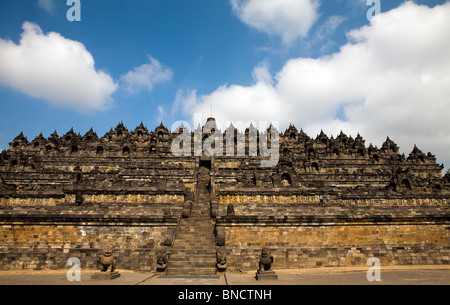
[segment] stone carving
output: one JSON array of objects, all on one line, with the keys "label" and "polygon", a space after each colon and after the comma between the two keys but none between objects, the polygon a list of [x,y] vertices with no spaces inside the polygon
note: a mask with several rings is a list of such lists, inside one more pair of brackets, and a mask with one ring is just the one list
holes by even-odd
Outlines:
[{"label": "stone carving", "polygon": [[272,255],[271,254],[269,249],[267,248],[263,248],[262,251],[260,258],[259,265],[258,273],[260,273],[263,269],[264,271],[268,271],[270,270],[274,260]]},{"label": "stone carving", "polygon": [[[322,133],[315,139],[292,127],[285,132],[279,132],[280,161],[276,166],[265,168],[260,166],[263,155],[249,156],[249,142],[238,141],[244,134],[233,129],[233,156],[213,157],[199,159],[200,156],[173,156],[170,145],[179,134],[171,132],[162,125],[150,132],[142,125],[130,133],[121,123],[102,137],[97,137],[92,130],[83,136],[72,131],[63,136],[54,133],[48,138],[41,135],[29,143],[22,134],[12,141],[8,149],[0,153],[0,199],[3,228],[8,232],[10,222],[23,220],[29,228],[35,228],[43,219],[56,225],[84,226],[87,222],[104,228],[97,241],[91,238],[95,244],[113,236],[115,245],[128,250],[114,255],[122,268],[140,270],[154,269],[157,254],[153,249],[174,243],[166,229],[179,221],[197,223],[197,218],[185,219],[198,214],[207,215],[207,203],[211,201],[211,217],[217,215],[218,227],[226,228],[228,256],[231,268],[249,268],[249,258],[256,270],[261,249],[268,240],[249,237],[256,229],[249,226],[250,221],[265,230],[274,227],[275,232],[284,231],[280,224],[290,225],[303,218],[294,216],[322,211],[319,205],[327,204],[330,208],[323,219],[327,221],[334,217],[344,224],[352,204],[360,211],[355,217],[366,219],[379,216],[379,211],[394,218],[411,219],[414,226],[423,215],[446,219],[450,190],[450,172],[442,179],[441,167],[433,155],[424,153],[415,147],[409,157],[399,154],[397,145],[388,138],[381,148],[374,146],[366,148],[361,137],[354,139],[343,134],[331,138]],[[32,250],[40,244],[54,244],[55,235],[39,233],[39,237],[13,240],[7,232],[7,242],[16,245],[8,249],[8,255],[22,263],[26,257],[35,255]],[[225,232],[218,230],[214,244],[213,236],[208,236],[210,269],[215,270],[215,249],[225,245]],[[86,238],[77,238],[73,234],[70,244],[83,258],[89,255],[91,250],[85,248]],[[289,256],[277,248],[277,265],[294,266]],[[53,266],[57,259],[49,248],[44,268]],[[290,249],[289,243],[280,235],[273,243],[283,249]],[[125,253],[142,250],[142,256],[122,259]],[[12,268],[6,260],[0,261],[0,268]],[[260,141],[267,139],[269,133],[257,133]],[[303,247],[313,246],[316,240],[305,240]],[[236,215],[227,209],[229,203],[235,204]],[[433,255],[431,250],[423,250],[422,257]],[[306,264],[315,264],[315,258],[311,256],[311,261],[305,257]],[[196,229],[192,234],[197,234],[195,244],[202,238]],[[202,127],[199,123],[199,142],[203,136]],[[238,251],[231,251],[230,237]],[[53,230],[48,226],[39,226],[39,230],[49,230]],[[214,187],[211,194],[205,189],[208,185]],[[178,253],[172,250],[171,262]],[[198,192],[204,190],[206,194],[199,197]],[[204,205],[198,206],[198,200],[204,200]],[[97,256],[88,265],[96,264]],[[376,239],[369,242],[375,244],[381,241]],[[240,149],[245,153],[237,158]],[[212,235],[212,226],[207,233]],[[303,234],[300,229],[294,234]],[[32,235],[31,230],[23,231]],[[257,253],[251,252],[258,247]]]},{"label": "stone carving", "polygon": [[235,212],[233,204],[228,204],[227,209],[227,216],[235,216]]},{"label": "stone carving", "polygon": [[159,272],[163,272],[166,270],[168,262],[169,256],[170,255],[167,251],[166,249],[160,249],[157,256],[157,271]]},{"label": "stone carving", "polygon": [[[113,280],[121,276],[121,274],[115,270],[116,268],[116,261],[114,258],[112,249],[110,247],[106,247],[100,256],[98,261],[102,266],[101,272],[97,272],[92,275],[90,279],[99,280]],[[110,268],[110,272],[107,272],[109,268]]]},{"label": "stone carving", "polygon": [[164,240],[164,246],[172,246],[174,239],[175,239],[176,229],[172,228],[168,228],[170,229],[167,229],[166,234]]},{"label": "stone carving", "polygon": [[101,271],[101,272],[105,272],[110,268],[111,268],[110,271],[111,273],[115,271],[116,267],[116,261],[114,258],[112,249],[110,247],[106,247],[108,248],[105,248],[99,258],[99,262],[103,267]]},{"label": "stone carving", "polygon": [[281,183],[282,181],[282,186],[287,187],[287,186],[291,186],[288,180],[282,180]]},{"label": "stone carving", "polygon": [[77,192],[76,195],[75,200],[75,204],[78,206],[82,205],[84,201],[83,197],[81,192]]},{"label": "stone carving", "polygon": [[284,187],[288,187],[292,185],[292,180],[290,175],[286,173],[281,176],[281,185]]},{"label": "stone carving", "polygon": [[[171,132],[162,124],[153,131],[147,130],[142,123],[131,132],[121,123],[99,138],[92,129],[83,136],[71,130],[61,137],[56,132],[46,138],[41,134],[30,143],[22,133],[14,139],[7,151],[2,151],[0,157],[0,172],[11,188],[6,188],[4,183],[0,183],[5,191],[3,196],[16,196],[19,191],[32,190],[37,192],[27,192],[30,198],[53,190],[64,191],[62,186],[81,191],[85,194],[95,190],[98,194],[113,192],[125,195],[131,184],[131,179],[137,172],[148,180],[145,186],[154,185],[158,187],[182,185],[191,175],[178,158],[171,155],[171,142],[180,134]],[[237,166],[237,170],[229,177],[221,177],[220,171],[211,177],[208,185],[218,192],[225,184],[237,181],[235,187],[246,189],[252,187],[265,187],[265,191],[275,191],[269,189],[275,187],[298,187],[298,180],[305,180],[305,188],[312,194],[318,191],[337,194],[341,191],[346,192],[350,182],[360,185],[361,189],[355,189],[356,196],[367,190],[370,196],[383,197],[392,196],[392,191],[414,195],[422,192],[428,196],[436,196],[427,193],[430,188],[426,185],[437,185],[433,180],[443,180],[441,173],[443,166],[436,163],[436,157],[430,153],[424,154],[416,145],[408,157],[400,154],[398,146],[387,137],[381,148],[371,145],[366,149],[364,139],[360,136],[354,139],[341,132],[336,138],[328,136],[322,132],[317,138],[311,138],[302,131],[298,132],[293,126],[280,134],[279,145],[282,149],[281,160],[277,172],[255,170],[254,166],[251,162]],[[34,166],[34,171],[46,178],[50,172],[43,171],[48,161],[52,159],[64,182],[60,181],[50,184],[30,181],[22,166]],[[148,158],[158,160],[153,152],[160,156],[168,157],[167,162],[159,160],[152,169],[140,165],[129,169],[131,175],[126,180],[119,177],[129,161],[133,162],[133,158]],[[393,181],[389,186],[389,171],[397,167],[402,170],[411,169],[407,180]],[[108,165],[116,154],[124,156],[117,166]],[[89,161],[91,170],[81,167],[94,153],[98,160],[94,162]],[[176,170],[176,179],[165,180],[172,174],[165,174],[163,168]],[[190,202],[183,208],[183,217],[190,217]],[[438,192],[447,194],[449,190],[448,181]],[[68,186],[63,173],[72,175]],[[310,171],[318,175],[311,182]],[[236,132],[237,141],[237,130],[230,126],[227,132]],[[139,183],[133,182],[133,187],[140,191]],[[372,173],[380,171],[384,174],[375,176]],[[204,165],[211,169],[211,161]],[[338,180],[330,174],[339,174]],[[12,173],[11,166],[17,168]],[[33,189],[27,188],[32,183]],[[308,161],[307,156],[314,157]]]},{"label": "stone carving", "polygon": [[222,247],[217,249],[216,254],[217,264],[216,264],[218,272],[222,272],[226,271],[227,267],[226,251],[225,248]]},{"label": "stone carving", "polygon": [[273,270],[271,270],[274,259],[270,251],[266,246],[262,251],[259,262],[259,268],[256,274],[256,279],[259,280],[276,280],[279,278],[278,277]]}]

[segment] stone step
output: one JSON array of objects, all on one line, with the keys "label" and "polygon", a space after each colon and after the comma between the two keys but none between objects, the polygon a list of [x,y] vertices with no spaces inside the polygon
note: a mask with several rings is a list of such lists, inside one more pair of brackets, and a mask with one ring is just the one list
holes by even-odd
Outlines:
[{"label": "stone step", "polygon": [[214,226],[212,223],[207,220],[205,222],[205,217],[197,217],[199,218],[195,218],[189,219],[191,218],[186,219],[186,221],[182,221],[180,227],[181,228],[187,228],[185,227],[192,228],[206,228]]},{"label": "stone step", "polygon": [[213,234],[214,232],[214,228],[203,228],[205,229],[199,228],[191,228],[187,227],[185,228],[180,228],[180,229],[177,234],[177,236],[180,236],[193,235],[193,237],[198,237],[200,238],[206,236],[200,234]]},{"label": "stone step", "polygon": [[214,275],[216,272],[216,255],[214,229],[215,221],[210,218],[210,205],[211,195],[207,187],[210,183],[210,170],[200,171],[197,182],[197,197],[192,206],[190,217],[182,220],[174,242],[172,247],[167,270],[167,275]]},{"label": "stone step", "polygon": [[194,226],[181,226],[179,231],[177,232],[182,233],[183,233],[195,235],[197,233],[205,233],[205,232],[209,233],[213,233],[214,231],[214,226],[209,225],[199,226],[201,225],[196,225]]},{"label": "stone step", "polygon": [[204,203],[206,204],[198,205],[194,205],[192,206],[192,210],[203,211],[205,211],[203,210],[209,208],[209,203]]},{"label": "stone step", "polygon": [[170,261],[174,261],[187,260],[191,261],[196,259],[203,260],[201,259],[215,260],[216,256],[215,252],[203,252],[190,249],[185,250],[179,249],[175,251],[171,251],[170,257]]},{"label": "stone step", "polygon": [[[192,216],[189,218],[183,219],[183,222],[187,222],[195,220],[201,220],[206,222],[210,222],[212,221],[210,217],[208,216]],[[208,211],[210,210],[210,206],[208,204],[208,206],[204,208]],[[195,210],[194,208],[193,210]],[[192,210],[191,211],[192,213]]]},{"label": "stone step", "polygon": [[173,257],[171,257],[168,263],[168,267],[176,268],[189,267],[193,268],[204,267],[214,267],[216,264],[216,258],[214,257],[207,257],[193,256],[189,258],[189,259],[181,257],[177,258]]},{"label": "stone step", "polygon": [[180,255],[190,255],[194,256],[199,255],[203,255],[209,257],[216,257],[216,254],[214,250],[209,252],[205,252],[205,250],[201,249],[172,249],[170,252],[170,256],[173,257],[177,257]]},{"label": "stone step", "polygon": [[213,229],[209,230],[186,230],[184,231],[180,230],[177,234],[177,238],[183,238],[190,237],[191,240],[200,239],[198,240],[205,239],[213,239],[213,233],[214,233]]},{"label": "stone step", "polygon": [[212,229],[211,231],[207,230],[209,231],[197,231],[191,232],[193,231],[187,232],[178,232],[177,236],[175,240],[184,240],[188,241],[192,244],[195,244],[196,242],[209,241],[214,241],[215,239]]},{"label": "stone step", "polygon": [[216,267],[199,267],[195,268],[195,269],[188,266],[189,267],[182,267],[172,268],[168,266],[167,273],[167,275],[212,275],[216,273]]},{"label": "stone step", "polygon": [[184,244],[179,244],[177,245],[173,245],[175,246],[171,249],[178,252],[179,252],[191,250],[196,250],[200,251],[201,250],[206,252],[203,253],[209,253],[207,252],[210,248],[211,250],[212,245],[207,245],[191,247],[193,246],[189,244],[182,245]]},{"label": "stone step", "polygon": [[209,230],[199,231],[195,230],[197,231],[189,231],[181,232],[183,231],[178,232],[177,237],[177,239],[182,240],[190,239],[188,240],[192,242],[193,242],[197,240],[213,240],[215,239],[213,235],[213,230]]},{"label": "stone step", "polygon": [[179,241],[174,243],[173,246],[174,249],[182,248],[187,249],[185,248],[198,249],[204,249],[208,247],[214,246],[214,240],[207,241],[203,242],[199,243],[201,242],[196,243],[195,241],[187,241],[179,240]]},{"label": "stone step", "polygon": [[176,244],[176,241],[187,241],[185,242],[194,246],[198,243],[203,243],[212,242],[216,241],[212,231],[210,232],[194,232],[194,234],[186,232],[180,232],[178,233],[176,238],[174,244]]},{"label": "stone step", "polygon": [[205,223],[204,221],[200,220],[196,220],[192,219],[181,223],[180,228],[193,229],[207,229],[213,227],[215,226],[212,223],[208,222]]},{"label": "stone step", "polygon": [[191,249],[186,249],[188,250],[177,250],[175,254],[172,250],[170,257],[170,262],[183,261],[193,261],[197,260],[200,261],[205,260],[210,261],[214,261],[216,260],[216,256],[215,252],[211,253],[212,252],[205,252],[201,253],[201,252],[192,251]]},{"label": "stone step", "polygon": [[176,241],[186,241],[187,244],[190,244],[194,246],[199,243],[213,242],[215,241],[215,237],[213,234],[213,230],[206,232],[194,232],[194,234],[186,232],[180,232],[178,233],[176,238],[174,244],[176,244]]},{"label": "stone step", "polygon": [[180,229],[178,232],[178,236],[185,235],[190,235],[194,236],[197,235],[197,237],[202,237],[206,235],[200,235],[200,233],[211,234],[215,233],[214,232],[214,228],[212,226],[208,228],[189,227],[181,228]]},{"label": "stone step", "polygon": [[204,267],[213,267],[215,266],[217,261],[215,258],[193,257],[190,259],[182,259],[184,258],[173,259],[171,258],[168,263],[168,267],[177,268],[187,267],[190,266],[191,268]]},{"label": "stone step", "polygon": [[208,220],[205,221],[204,219],[205,217],[200,218],[199,216],[199,218],[187,219],[186,220],[181,222],[180,228],[194,228],[192,229],[199,228],[206,228],[215,226]]},{"label": "stone step", "polygon": [[183,229],[188,230],[192,232],[197,231],[207,230],[212,228],[215,226],[209,223],[194,222],[192,223],[185,223],[180,225],[180,229]]},{"label": "stone step", "polygon": [[185,240],[179,239],[181,240],[176,240],[173,244],[173,248],[182,248],[180,247],[186,248],[191,247],[189,248],[196,249],[205,249],[203,248],[214,246],[215,241],[214,239],[206,240],[199,242],[195,240]]},{"label": "stone step", "polygon": [[200,216],[194,217],[193,215],[193,218],[189,218],[183,219],[180,225],[181,228],[186,227],[190,227],[194,228],[196,227],[201,228],[205,228],[209,227],[214,226],[214,222],[210,221],[208,217],[204,216]]},{"label": "stone step", "polygon": [[212,234],[214,233],[214,229],[213,228],[203,229],[197,229],[185,228],[184,230],[182,229],[179,230],[177,234],[177,236],[189,236],[201,238],[205,238],[208,236],[204,234]]},{"label": "stone step", "polygon": [[201,216],[206,217],[210,215],[210,211],[208,209],[208,212],[201,212],[191,211],[191,212],[190,216],[192,217]]},{"label": "stone step", "polygon": [[[187,218],[182,220],[181,224],[190,223],[201,223],[205,224],[209,223],[209,224],[213,223],[213,222],[209,216],[197,216],[191,215],[191,217]],[[208,212],[210,208],[208,205]]]},{"label": "stone step", "polygon": [[173,247],[169,253],[176,254],[181,252],[189,254],[203,254],[212,255],[216,253],[215,245],[207,245],[209,246],[204,245],[199,247],[200,246],[185,245],[181,245],[177,247]]},{"label": "stone step", "polygon": [[[213,221],[209,216],[200,216],[196,217],[192,217],[184,219],[183,219],[182,223],[187,222],[189,222],[195,220],[200,221],[200,220],[205,222],[205,223],[209,222],[210,223],[214,223],[214,219]],[[208,209],[209,211],[210,207],[208,204]]]},{"label": "stone step", "polygon": [[179,242],[173,244],[173,249],[177,250],[178,249],[201,249],[206,250],[209,248],[214,246],[214,241],[211,241],[200,243],[187,242],[179,241]]},{"label": "stone step", "polygon": [[202,249],[182,248],[178,248],[176,249],[172,249],[170,256],[171,259],[184,259],[187,257],[195,257],[199,256],[211,258],[211,257],[215,257],[215,251],[213,252],[207,252],[210,250],[206,249]]}]

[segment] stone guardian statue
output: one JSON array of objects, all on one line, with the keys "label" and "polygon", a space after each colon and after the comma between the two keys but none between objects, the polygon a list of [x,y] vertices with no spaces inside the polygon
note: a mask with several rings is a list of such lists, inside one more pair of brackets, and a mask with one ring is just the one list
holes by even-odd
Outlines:
[{"label": "stone guardian statue", "polygon": [[108,247],[109,248],[104,249],[102,253],[99,258],[99,262],[103,267],[101,271],[101,272],[105,272],[110,268],[111,268],[110,271],[111,273],[115,271],[116,267],[116,261],[114,258],[112,249]]},{"label": "stone guardian statue", "polygon": [[258,266],[259,266],[259,269],[257,270],[256,277],[257,280],[276,280],[279,278],[278,277],[273,270],[271,270],[274,259],[270,251],[266,246],[262,250]]}]

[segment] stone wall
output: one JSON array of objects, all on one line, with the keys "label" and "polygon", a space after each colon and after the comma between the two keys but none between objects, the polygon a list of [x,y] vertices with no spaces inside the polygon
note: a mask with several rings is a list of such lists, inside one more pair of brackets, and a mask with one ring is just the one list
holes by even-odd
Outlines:
[{"label": "stone wall", "polygon": [[272,194],[274,193],[265,195],[263,190],[260,194],[256,195],[240,194],[228,195],[219,195],[219,204],[233,204],[237,206],[244,205],[255,205],[275,203],[283,204],[287,203],[298,204],[306,204],[319,203],[324,200],[328,202],[332,201],[334,203],[339,202],[340,205],[359,206],[439,206],[449,204],[450,201],[448,197],[438,197],[430,198],[426,196],[418,196],[415,198],[402,198],[398,196],[391,198],[341,198],[337,199],[332,196],[312,195]]},{"label": "stone wall", "polygon": [[[42,134],[30,142],[22,133],[11,142],[8,150],[0,152],[0,269],[43,269],[64,268],[69,256],[80,257],[83,268],[95,268],[97,258],[106,243],[111,243],[118,259],[118,269],[154,270],[156,253],[166,242],[165,234],[172,231],[199,200],[211,200],[210,211],[217,220],[216,228],[224,232],[230,270],[255,269],[262,247],[270,246],[275,257],[275,268],[364,265],[369,256],[378,256],[384,264],[449,264],[450,174],[442,177],[443,166],[437,164],[435,156],[415,147],[408,156],[399,153],[397,145],[388,137],[381,147],[367,146],[359,134],[355,139],[342,133],[336,137],[328,137],[323,132],[314,139],[291,125],[280,137],[279,163],[272,168],[261,167],[262,155],[250,156],[249,149],[250,129],[244,133],[246,143],[245,154],[231,156],[174,156],[171,151],[172,141],[180,134],[170,132],[162,123],[151,132],[142,124],[131,132],[121,123],[100,138],[92,129],[83,136],[71,130],[60,137],[56,131],[46,139]],[[210,175],[207,186],[211,198],[198,198],[199,168],[207,169]],[[234,204],[235,216],[227,215],[228,204]],[[210,129],[202,130],[202,139],[211,136]],[[264,140],[268,133],[262,133],[257,136]]]},{"label": "stone wall", "polygon": [[[434,207],[422,208],[412,207],[408,209],[376,208],[348,209],[341,207],[308,207],[294,211],[284,206],[284,215],[280,206],[275,216],[220,216],[217,221],[217,229],[225,231],[225,246],[227,250],[229,271],[256,270],[260,252],[263,247],[270,248],[275,259],[274,268],[299,268],[322,267],[364,266],[370,257],[378,257],[383,265],[409,265],[450,264],[450,214],[446,207]],[[241,210],[235,209],[236,215]],[[266,206],[265,213],[269,215]]]},{"label": "stone wall", "polygon": [[144,226],[68,225],[46,225],[13,224],[0,226],[0,269],[9,270],[31,269],[35,270],[46,269],[64,269],[69,257],[76,257],[80,259],[82,268],[97,269],[97,261],[105,245],[110,245],[114,249],[114,253],[120,269],[144,270],[150,271],[156,268],[156,250],[160,248],[167,230],[167,226]]},{"label": "stone wall", "polygon": [[135,204],[131,203],[119,204],[97,204],[87,203],[82,206],[69,205],[49,206],[18,206],[14,207],[8,206],[0,207],[0,270],[41,269],[63,269],[69,257],[76,257],[80,259],[82,268],[97,269],[97,260],[103,249],[107,246],[112,247],[120,269],[126,269],[142,271],[150,271],[156,269],[156,258],[158,250],[164,247],[169,231],[177,228],[183,205],[178,203],[150,204]]}]

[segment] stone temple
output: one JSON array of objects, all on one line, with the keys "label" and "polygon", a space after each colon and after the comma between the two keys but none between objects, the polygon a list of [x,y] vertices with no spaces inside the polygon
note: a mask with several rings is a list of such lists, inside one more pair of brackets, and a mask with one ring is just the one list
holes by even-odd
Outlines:
[{"label": "stone temple", "polygon": [[21,133],[0,156],[0,270],[43,269],[65,269],[67,260],[72,257],[80,258],[82,268],[98,269],[98,257],[106,247],[113,250],[118,269],[142,271],[159,271],[169,275],[212,275],[219,271],[257,270],[262,249],[267,249],[273,258],[273,269],[340,266],[366,266],[368,258],[377,257],[383,265],[416,265],[449,264],[450,248],[450,174],[442,175],[443,166],[437,165],[434,154],[424,153],[415,146],[409,155],[400,154],[398,146],[388,138],[380,148],[367,144],[359,134],[355,139],[342,133],[333,138],[321,132],[315,139],[291,126],[279,135],[279,160],[275,167],[261,167],[261,154],[251,154],[248,145],[255,133],[258,141],[269,134],[247,130],[241,134],[231,126],[223,132],[196,128],[204,140],[209,135],[223,135],[220,139],[225,142],[230,131],[245,138],[244,154],[236,154],[238,144],[233,142],[234,155],[185,154],[175,157],[170,146],[183,130],[171,132],[162,124],[150,132],[143,124],[130,131],[121,123],[100,138],[92,129],[83,136],[71,130],[60,137],[56,132],[46,139],[42,134],[30,141]]}]

